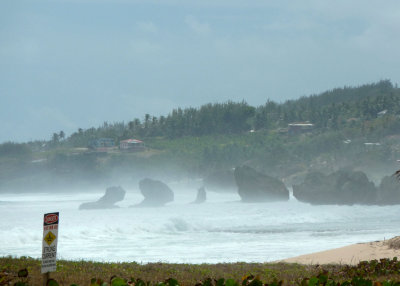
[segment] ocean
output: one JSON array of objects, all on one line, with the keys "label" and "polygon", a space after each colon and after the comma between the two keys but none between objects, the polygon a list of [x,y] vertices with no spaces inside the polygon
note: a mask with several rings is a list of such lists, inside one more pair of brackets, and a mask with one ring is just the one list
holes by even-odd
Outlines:
[{"label": "ocean", "polygon": [[400,219],[400,206],[344,206],[330,205],[314,206],[299,202],[292,196],[288,202],[248,204],[240,202],[240,198],[237,194],[207,192],[207,202],[200,204],[190,204],[196,197],[196,189],[182,187],[175,191],[175,201],[160,208],[129,208],[143,199],[138,189],[126,189],[127,194],[124,200],[118,204],[121,208],[98,210],[78,210],[79,205],[84,202],[95,201],[103,195],[106,189],[81,193],[52,193],[0,194],[0,256],[27,257],[41,258],[43,227],[43,213],[60,212],[57,259],[98,261],[103,262],[131,262],[146,263],[153,262],[188,263],[269,262],[313,252],[320,251],[356,243],[387,239],[399,235]]}]

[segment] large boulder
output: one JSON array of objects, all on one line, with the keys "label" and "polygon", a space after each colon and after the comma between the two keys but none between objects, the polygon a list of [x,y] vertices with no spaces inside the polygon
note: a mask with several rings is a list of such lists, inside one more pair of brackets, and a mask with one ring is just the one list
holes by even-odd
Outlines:
[{"label": "large boulder", "polygon": [[79,206],[79,209],[101,209],[114,208],[119,207],[115,205],[115,203],[123,200],[125,196],[125,191],[122,187],[118,186],[114,186],[107,188],[105,194],[98,200],[94,202],[84,203]]},{"label": "large boulder", "polygon": [[206,177],[203,180],[204,185],[207,190],[215,192],[237,192],[237,186],[235,181],[234,174],[233,170],[223,170],[221,171],[216,171],[210,174]]},{"label": "large boulder", "polygon": [[286,201],[289,199],[289,192],[282,181],[267,175],[262,174],[258,172],[252,168],[244,165],[236,168],[234,172],[234,177],[238,188],[238,192],[243,202],[263,202]]},{"label": "large boulder", "polygon": [[195,200],[195,201],[191,202],[194,204],[200,204],[206,201],[206,192],[204,187],[202,187],[198,189],[197,196]]},{"label": "large boulder", "polygon": [[157,207],[164,206],[165,204],[174,200],[174,194],[172,190],[164,183],[160,181],[147,178],[139,181],[139,187],[143,196],[144,196],[144,200],[136,206],[153,207]]},{"label": "large boulder", "polygon": [[377,200],[378,204],[385,205],[389,205],[400,204],[400,181],[394,176],[387,176],[382,179],[378,189]]},{"label": "large boulder", "polygon": [[339,171],[326,175],[319,172],[312,172],[307,174],[302,184],[297,185],[293,185],[293,196],[300,201],[315,204],[335,204],[342,205],[365,204],[369,205],[376,203],[376,198],[377,192],[374,184],[368,180],[366,174],[360,171],[339,170]]}]

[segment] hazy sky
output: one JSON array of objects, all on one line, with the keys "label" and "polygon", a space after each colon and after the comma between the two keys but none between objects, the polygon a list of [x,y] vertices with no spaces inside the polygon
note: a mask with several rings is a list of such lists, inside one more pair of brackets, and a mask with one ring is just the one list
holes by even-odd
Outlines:
[{"label": "hazy sky", "polygon": [[145,114],[166,115],[175,107],[198,107],[206,103],[244,100],[254,106],[262,105],[269,99],[279,102],[321,92],[335,87],[354,86],[389,79],[394,83],[400,83],[400,0],[375,1],[363,0],[286,0],[269,1],[229,0],[157,0],[47,0],[0,0],[0,141],[24,141],[51,138],[52,133],[63,130],[68,136],[79,128],[97,127],[104,122],[129,121],[137,117],[143,119]]}]

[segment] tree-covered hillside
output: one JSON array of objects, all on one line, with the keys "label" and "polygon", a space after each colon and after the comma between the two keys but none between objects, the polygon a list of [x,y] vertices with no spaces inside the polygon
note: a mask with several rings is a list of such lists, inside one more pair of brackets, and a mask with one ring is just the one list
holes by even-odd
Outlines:
[{"label": "tree-covered hillside", "polygon": [[[146,114],[142,120],[136,118],[128,122],[106,123],[97,128],[81,129],[67,137],[63,131],[52,134],[51,140],[24,144],[6,143],[0,145],[0,189],[11,189],[17,185],[26,186],[30,184],[39,187],[47,183],[54,185],[84,182],[114,182],[121,177],[130,178],[148,176],[160,176],[172,178],[193,177],[203,177],[217,170],[229,169],[245,163],[272,175],[288,180],[297,174],[312,169],[331,171],[338,167],[357,168],[369,168],[372,172],[390,172],[400,154],[400,89],[386,81],[355,87],[339,88],[319,94],[279,103],[267,100],[263,106],[253,107],[244,101],[207,104],[197,108],[174,109],[166,116],[157,117]],[[147,147],[145,151],[132,153],[121,152],[116,148],[106,153],[86,149],[91,141],[99,138],[109,138],[117,145],[122,140],[132,138],[143,140]],[[297,132],[292,133],[289,125],[295,123],[307,123],[308,129],[297,126]]]},{"label": "tree-covered hillside", "polygon": [[[174,109],[166,116],[157,117],[145,114],[143,119],[136,118],[126,124],[121,122],[111,124],[107,123],[100,127],[84,130],[80,129],[65,140],[64,145],[79,147],[84,147],[90,139],[102,137],[110,137],[115,139],[116,141],[132,137],[145,138],[162,136],[171,139],[187,136],[200,136],[218,134],[239,134],[252,130],[273,130],[279,128],[285,128],[289,123],[310,121],[318,128],[325,130],[330,129],[338,130],[355,126],[361,129],[370,127],[368,121],[378,118],[379,113],[386,110],[387,117],[400,114],[400,89],[393,86],[390,81],[386,80],[377,83],[354,87],[339,88],[316,95],[301,98],[280,103],[267,100],[263,106],[255,107],[250,106],[245,102],[236,103],[231,101],[224,103],[207,104],[197,108]],[[386,118],[385,127],[389,127],[393,118]],[[393,130],[388,132],[397,132]],[[52,136],[57,138],[61,136]]]}]

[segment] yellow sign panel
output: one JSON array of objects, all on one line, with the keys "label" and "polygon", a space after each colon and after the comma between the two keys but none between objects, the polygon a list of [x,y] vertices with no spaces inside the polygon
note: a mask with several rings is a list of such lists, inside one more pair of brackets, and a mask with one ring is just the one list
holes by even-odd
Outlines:
[{"label": "yellow sign panel", "polygon": [[50,230],[44,238],[44,241],[50,246],[52,243],[56,238],[56,237]]}]

